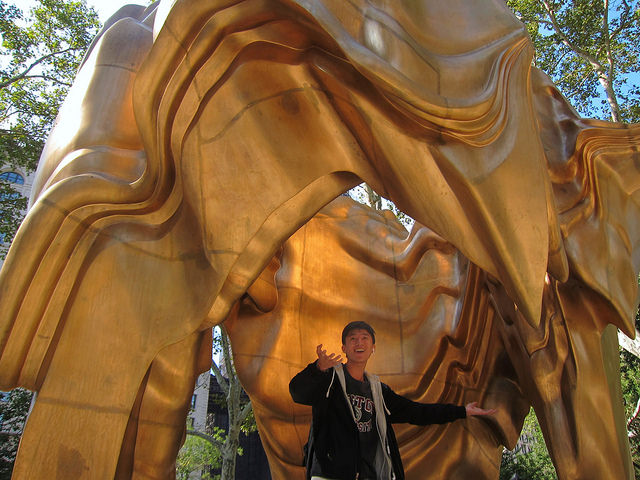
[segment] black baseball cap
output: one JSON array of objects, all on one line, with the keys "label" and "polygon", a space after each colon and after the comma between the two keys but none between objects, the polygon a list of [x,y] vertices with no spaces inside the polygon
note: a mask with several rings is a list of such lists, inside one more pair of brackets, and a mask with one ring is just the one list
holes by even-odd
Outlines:
[{"label": "black baseball cap", "polygon": [[375,332],[373,328],[367,323],[363,321],[353,321],[345,326],[342,332],[342,343],[344,346],[347,335],[353,330],[359,329],[366,330],[370,334],[372,338],[373,344],[375,344]]}]

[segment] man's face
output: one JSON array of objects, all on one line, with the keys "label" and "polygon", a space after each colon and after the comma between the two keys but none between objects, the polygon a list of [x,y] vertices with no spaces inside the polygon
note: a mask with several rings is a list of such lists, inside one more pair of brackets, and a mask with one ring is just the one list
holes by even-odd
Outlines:
[{"label": "man's face", "polygon": [[345,342],[342,346],[342,350],[345,354],[348,361],[358,363],[366,363],[373,352],[374,348],[374,345],[372,337],[368,331],[363,329],[355,329],[350,331],[345,338]]}]

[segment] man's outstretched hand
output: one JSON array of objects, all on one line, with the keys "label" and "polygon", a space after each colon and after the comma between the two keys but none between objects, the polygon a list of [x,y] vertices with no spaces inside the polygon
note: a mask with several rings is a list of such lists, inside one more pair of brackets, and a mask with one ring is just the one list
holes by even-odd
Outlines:
[{"label": "man's outstretched hand", "polygon": [[466,407],[466,413],[467,417],[473,416],[488,415],[492,415],[496,413],[497,409],[483,409],[477,406],[477,402],[472,402],[468,404],[467,403]]},{"label": "man's outstretched hand", "polygon": [[322,344],[317,346],[316,351],[318,358],[316,362],[316,365],[319,370],[324,371],[328,370],[328,369],[341,363],[342,357],[333,353],[327,355],[327,351],[322,349]]}]

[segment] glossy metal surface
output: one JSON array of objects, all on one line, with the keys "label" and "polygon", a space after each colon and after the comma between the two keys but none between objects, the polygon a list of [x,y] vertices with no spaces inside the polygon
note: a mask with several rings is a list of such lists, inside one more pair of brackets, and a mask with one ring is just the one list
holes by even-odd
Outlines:
[{"label": "glossy metal surface", "polygon": [[263,443],[269,455],[273,478],[303,479],[302,448],[307,439],[311,408],[293,404],[288,395],[288,384],[291,377],[315,358],[315,346],[321,342],[330,352],[340,352],[340,333],[345,324],[354,320],[366,320],[375,328],[377,348],[368,366],[398,392],[418,401],[462,404],[476,400],[500,409],[500,415],[490,420],[473,419],[425,428],[395,425],[408,478],[496,478],[503,444],[515,440],[511,414],[520,414],[525,402],[500,385],[515,379],[505,379],[495,355],[503,350],[493,309],[482,289],[484,274],[471,264],[449,243],[428,229],[417,224],[410,234],[391,215],[373,211],[345,197],[340,197],[325,208],[287,241],[276,261],[281,265],[275,276],[266,272],[261,277],[278,298],[274,307],[264,312],[252,290],[224,325],[233,342],[236,365],[243,384],[251,396]]},{"label": "glossy metal surface", "polygon": [[[501,2],[290,0],[165,0],[148,8],[127,7],[108,22],[87,57],[42,155],[30,209],[0,273],[0,388],[25,386],[39,392],[21,444],[14,478],[171,478],[195,376],[207,366],[209,327],[224,322],[233,338],[240,374],[254,402],[275,479],[303,478],[299,463],[309,412],[293,405],[283,385],[313,357],[313,347],[320,341],[337,348],[338,331],[350,319],[365,318],[379,330],[379,350],[371,367],[397,390],[419,400],[476,401],[501,408],[495,422],[475,419],[430,429],[398,429],[408,479],[431,478],[496,478],[502,444],[513,448],[529,405],[535,406],[561,478],[632,478],[616,375],[612,324],[630,334],[637,301],[638,245],[639,129],[578,118],[544,75],[531,68],[532,47],[523,28]],[[313,216],[345,190],[364,180],[425,226],[408,234],[390,219],[341,198]]]}]

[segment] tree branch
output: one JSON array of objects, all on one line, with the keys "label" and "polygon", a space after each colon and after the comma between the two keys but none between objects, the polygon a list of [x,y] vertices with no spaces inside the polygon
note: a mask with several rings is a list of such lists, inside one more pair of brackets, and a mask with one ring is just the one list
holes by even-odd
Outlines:
[{"label": "tree branch", "polygon": [[241,411],[238,416],[238,424],[242,424],[252,409],[252,404],[250,400],[248,403],[244,405]]},{"label": "tree branch", "polygon": [[67,87],[71,87],[73,85],[72,84],[65,82],[64,82],[57,78],[46,75],[27,75],[22,78],[25,79],[34,79],[39,78],[52,81],[53,82],[59,85],[62,85]]},{"label": "tree branch", "polygon": [[635,411],[629,419],[627,423],[627,429],[629,429],[632,423],[640,414],[640,398],[639,398],[637,403]]},{"label": "tree branch", "polygon": [[233,360],[232,350],[226,331],[223,331],[224,326],[221,326],[221,336],[222,350],[223,356],[228,373],[228,378],[237,378],[237,372],[236,372]]},{"label": "tree branch", "polygon": [[608,14],[609,4],[609,0],[604,0],[604,11],[602,25],[602,31],[605,41],[605,47],[608,66],[607,78],[606,82],[601,81],[607,93],[608,100],[611,110],[611,116],[613,121],[617,122],[621,121],[620,110],[616,95],[613,89],[613,84],[615,77],[615,64],[611,49],[611,44],[609,32],[609,18]]},{"label": "tree branch", "polygon": [[622,3],[624,6],[624,11],[620,14],[619,19],[620,23],[617,29],[611,32],[609,36],[612,41],[616,39],[619,34],[626,28],[630,26],[634,22],[631,13],[631,7],[626,0],[623,0]]},{"label": "tree branch", "polygon": [[619,345],[625,350],[639,358],[640,358],[640,332],[636,330],[636,335],[635,340],[632,340],[628,337],[618,330],[618,337]]},{"label": "tree branch", "polygon": [[566,57],[569,52],[567,51],[565,51],[558,57],[550,69],[549,72],[555,72],[556,69],[562,60]]},{"label": "tree branch", "polygon": [[213,444],[215,447],[219,448],[224,444],[218,440],[214,437],[205,433],[194,430],[187,429],[185,434],[195,436],[203,439]]},{"label": "tree branch", "polygon": [[225,396],[227,396],[229,391],[229,385],[227,380],[222,373],[218,365],[213,361],[212,360],[212,365],[211,367],[214,372],[214,374],[218,383],[225,394]]},{"label": "tree branch", "polygon": [[553,25],[552,22],[544,18],[533,16],[535,17],[522,16],[521,14],[520,16],[516,14],[516,16],[521,22],[526,23],[538,23],[546,25],[550,27],[554,26]]},{"label": "tree branch", "polygon": [[577,81],[575,85],[572,89],[565,92],[564,95],[565,97],[570,98],[580,93],[581,84],[582,84],[591,76],[591,72],[587,71],[585,71],[580,77]]},{"label": "tree branch", "polygon": [[597,58],[575,45],[565,34],[562,30],[557,20],[555,12],[547,0],[538,0],[547,12],[553,28],[555,32],[560,38],[561,42],[581,57],[586,60],[597,70],[602,70],[602,67]]},{"label": "tree branch", "polygon": [[36,60],[30,65],[21,73],[2,82],[0,82],[0,89],[5,88],[10,85],[28,76],[28,73],[34,68],[41,63],[55,56],[60,55],[73,50],[71,47],[60,51],[52,52],[43,56]]},{"label": "tree branch", "polygon": [[4,123],[6,121],[12,116],[18,113],[20,111],[12,107],[12,109],[8,109],[0,115],[0,123]]},{"label": "tree branch", "polygon": [[373,209],[378,210],[382,210],[382,201],[381,196],[376,193],[366,182],[365,185],[365,190],[367,194],[369,204]]},{"label": "tree branch", "polygon": [[538,0],[547,12],[556,33],[560,38],[561,42],[574,51],[580,57],[589,62],[594,70],[601,85],[605,92],[611,113],[611,117],[614,122],[621,122],[620,110],[615,91],[613,87],[614,69],[614,61],[612,56],[610,46],[606,44],[609,40],[608,31],[608,0],[604,0],[603,33],[605,40],[605,46],[608,64],[606,69],[598,59],[573,43],[563,32],[557,20],[556,14],[548,0]]},{"label": "tree branch", "polygon": [[603,18],[602,23],[602,32],[604,40],[604,43],[607,54],[611,53],[610,52],[610,44],[609,29],[608,14],[609,0],[603,0],[604,6]]}]

